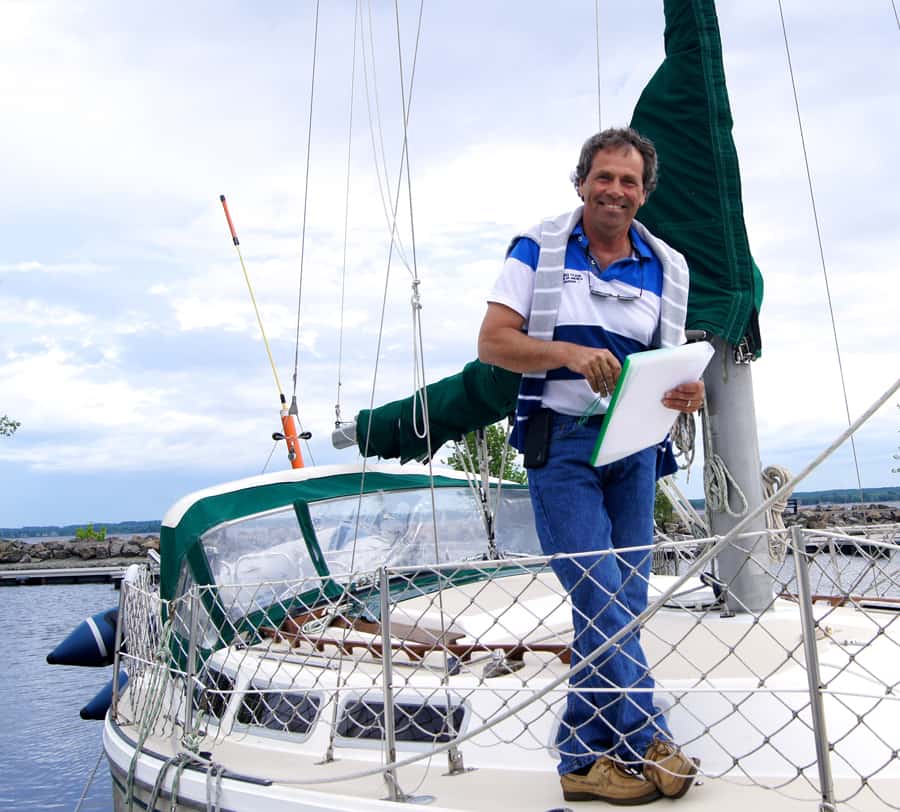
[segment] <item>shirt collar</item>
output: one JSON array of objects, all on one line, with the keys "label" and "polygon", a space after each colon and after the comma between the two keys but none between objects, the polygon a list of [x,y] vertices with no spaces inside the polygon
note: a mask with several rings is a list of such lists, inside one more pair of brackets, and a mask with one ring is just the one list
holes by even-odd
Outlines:
[{"label": "shirt collar", "polygon": [[[633,250],[633,254],[632,258],[642,263],[653,260],[655,257],[651,250],[644,240],[642,239],[634,225],[631,225],[629,229],[629,237]],[[587,239],[584,233],[583,223],[580,219],[573,229],[570,238],[574,238],[580,242],[587,251]]]}]

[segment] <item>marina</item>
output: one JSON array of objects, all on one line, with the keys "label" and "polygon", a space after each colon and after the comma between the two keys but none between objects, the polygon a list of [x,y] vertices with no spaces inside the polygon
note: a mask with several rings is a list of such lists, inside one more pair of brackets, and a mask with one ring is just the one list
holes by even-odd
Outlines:
[{"label": "marina", "polygon": [[[179,487],[154,539],[112,540],[103,528],[78,528],[83,567],[34,566],[69,549],[5,542],[0,597],[10,617],[28,617],[8,633],[38,640],[47,664],[35,677],[31,639],[10,655],[16,677],[7,723],[15,734],[2,761],[18,773],[0,792],[10,808],[246,812],[573,812],[634,803],[699,810],[858,812],[900,811],[900,523],[881,505],[839,528],[818,515],[786,528],[791,493],[840,457],[863,489],[856,439],[900,389],[892,357],[865,346],[866,387],[848,392],[818,220],[816,228],[847,423],[835,428],[818,411],[821,363],[797,364],[807,338],[794,322],[813,297],[788,262],[785,247],[799,238],[778,221],[746,223],[723,40],[714,0],[664,0],[644,17],[587,3],[551,37],[545,8],[535,9],[536,39],[494,24],[495,66],[481,62],[491,40],[469,44],[456,9],[434,30],[424,3],[386,8],[360,0],[351,7],[319,6],[244,19],[247,45],[264,38],[275,75],[310,73],[308,122],[271,127],[287,140],[307,131],[305,167],[292,155],[290,173],[226,157],[228,191],[166,221],[172,245],[192,243],[191,223],[217,217],[221,240],[236,251],[229,276],[218,253],[198,278],[151,246],[143,260],[150,269],[113,333],[146,341],[131,354],[84,331],[87,367],[131,369],[145,359],[154,390],[92,389],[81,418],[97,453],[59,444],[59,466],[112,471],[109,490],[137,503]],[[573,135],[620,133],[581,152],[564,214],[552,214],[539,175]],[[189,75],[230,61],[196,48],[221,33],[205,19],[187,37],[184,111],[223,102]],[[246,99],[228,127],[247,128],[254,155],[276,149],[253,105],[277,85],[251,80],[250,56],[229,100]],[[796,375],[758,421],[752,376],[780,337]],[[490,106],[475,100],[485,78],[509,67],[509,135],[461,143],[467,129],[494,135]],[[282,284],[292,197],[302,198],[295,330]],[[502,269],[523,296],[504,300],[493,287],[477,344],[467,311],[487,292],[472,282]],[[772,86],[793,93],[812,210],[817,205],[793,71],[746,95],[768,114]],[[760,436],[792,431],[803,458],[795,471],[760,460]],[[774,209],[789,159],[784,136],[775,150],[744,146],[766,177]],[[791,305],[760,329],[764,274],[792,289]],[[677,480],[702,448],[705,512],[698,515]],[[425,99],[437,161],[419,173],[425,145],[411,125]],[[781,421],[808,386],[801,376],[814,366],[817,385],[800,424]],[[749,43],[727,59],[749,75],[772,69]],[[519,150],[517,135],[555,120],[552,138],[533,153]],[[268,360],[274,382],[248,373],[234,337]],[[345,103],[328,73],[347,83],[347,138],[321,112]],[[756,24],[758,9],[722,2],[735,32]],[[251,307],[238,311],[227,298],[240,267]],[[158,126],[162,162],[188,154],[181,125],[170,155]],[[475,167],[456,201],[451,180],[468,159]],[[655,495],[680,521],[667,524],[649,510]],[[777,14],[789,66],[792,43],[781,2]],[[505,211],[478,208],[497,184]],[[622,125],[607,131],[609,86]],[[426,197],[465,212],[465,229]],[[257,190],[277,201],[277,216],[264,217]],[[98,498],[87,476],[70,497]],[[238,228],[256,253],[248,273]],[[295,72],[301,36],[311,61]],[[216,152],[206,121],[201,156]],[[265,386],[270,408],[250,419]],[[464,84],[465,106],[443,105]],[[192,400],[217,415],[180,412]],[[240,369],[241,389],[218,388]],[[448,442],[456,449],[448,466],[437,456]],[[538,480],[557,476],[546,502]],[[368,271],[386,258],[384,284]],[[73,271],[88,278],[99,269],[85,262]],[[147,426],[158,442],[134,442]],[[860,272],[864,292],[883,292]],[[624,463],[642,456],[640,477]],[[149,167],[156,155],[134,142]],[[524,450],[527,473],[510,461]],[[278,374],[292,352],[292,376]],[[309,184],[321,173],[327,194]]]}]

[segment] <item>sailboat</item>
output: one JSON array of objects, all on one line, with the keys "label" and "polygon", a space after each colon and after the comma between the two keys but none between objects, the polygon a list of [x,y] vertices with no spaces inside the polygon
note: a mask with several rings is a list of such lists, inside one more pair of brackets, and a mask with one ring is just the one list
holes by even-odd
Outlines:
[{"label": "sailboat", "polygon": [[[420,389],[411,400],[364,411],[335,431],[361,449],[364,461],[332,466],[298,467],[207,488],[177,501],[163,519],[159,566],[134,569],[122,586],[113,666],[129,674],[125,689],[115,682],[103,734],[116,809],[326,810],[387,809],[398,803],[422,810],[559,809],[554,742],[573,667],[569,651],[572,608],[537,544],[526,487],[480,475],[435,470],[427,464],[443,441],[507,415],[516,385],[508,373],[474,362],[451,380]],[[720,806],[897,808],[900,789],[896,661],[900,636],[896,572],[881,558],[842,583],[823,557],[809,556],[803,532],[766,531],[758,468],[734,453],[727,462],[748,503],[742,516],[713,516],[710,539],[666,542],[657,549],[692,553],[678,574],[651,577],[652,604],[621,633],[639,628],[657,684],[656,698],[682,745],[701,762],[701,784],[679,802],[685,809]],[[684,215],[684,186],[668,195],[662,184],[643,220],[687,253],[697,276],[690,326],[711,336],[727,372],[728,387],[709,382],[709,435],[728,458],[725,425],[715,422],[735,390],[746,400],[750,359],[759,353],[760,278],[748,246],[739,205],[715,222],[699,217],[740,198],[714,9],[710,0],[667,0],[666,61],[637,104],[635,124],[656,140],[662,154],[690,156],[718,179],[715,196]],[[660,109],[675,96],[683,113],[697,84],[704,122],[675,127]],[[852,543],[852,537],[820,534],[819,544]],[[404,465],[367,462],[372,455],[403,460]],[[617,643],[617,634],[592,656],[596,660]],[[707,262],[691,243],[715,248]]]}]

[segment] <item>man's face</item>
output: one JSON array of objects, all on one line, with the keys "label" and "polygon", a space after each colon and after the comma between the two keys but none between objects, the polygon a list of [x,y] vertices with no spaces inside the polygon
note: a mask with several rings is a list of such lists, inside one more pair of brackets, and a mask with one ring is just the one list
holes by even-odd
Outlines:
[{"label": "man's face", "polygon": [[633,147],[612,147],[597,151],[594,156],[589,173],[579,187],[579,191],[584,201],[584,217],[589,239],[592,233],[602,237],[614,237],[628,230],[637,211],[646,199],[643,183],[643,156]]}]

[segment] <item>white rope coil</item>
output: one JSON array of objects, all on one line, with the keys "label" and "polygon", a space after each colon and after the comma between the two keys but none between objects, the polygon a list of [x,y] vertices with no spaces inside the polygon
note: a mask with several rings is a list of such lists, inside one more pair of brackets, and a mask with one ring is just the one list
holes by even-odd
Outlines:
[{"label": "white rope coil", "polygon": [[[704,395],[704,403],[702,421],[706,459],[704,465],[704,492],[707,511],[712,511],[724,513],[734,518],[740,518],[747,514],[749,506],[746,496],[727,468],[724,461],[718,454],[714,453],[708,416],[706,414],[706,400]],[[732,510],[731,505],[732,493],[739,501],[740,507],[736,510]]]},{"label": "white rope coil", "polygon": [[689,481],[690,468],[693,463],[695,452],[696,426],[693,414],[681,412],[671,430],[670,434],[675,451],[675,455],[679,468],[688,472],[687,476]]},{"label": "white rope coil", "polygon": [[[734,518],[741,518],[747,513],[748,507],[747,498],[719,455],[714,454],[704,463],[704,490],[707,510],[725,513]],[[740,507],[735,511],[731,508],[732,495],[739,500]]]},{"label": "white rope coil", "polygon": [[[772,465],[765,468],[761,474],[764,499],[769,499],[787,483],[791,480],[792,476],[789,470],[779,465]],[[767,511],[767,527],[772,530],[785,530],[785,525],[783,517],[791,492],[785,492],[782,497],[775,501]],[[787,546],[786,538],[780,536],[770,535],[768,544],[770,557],[775,561],[783,561],[786,554]]]}]

